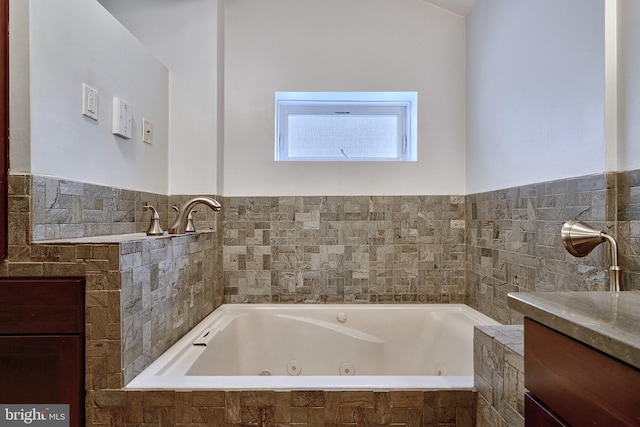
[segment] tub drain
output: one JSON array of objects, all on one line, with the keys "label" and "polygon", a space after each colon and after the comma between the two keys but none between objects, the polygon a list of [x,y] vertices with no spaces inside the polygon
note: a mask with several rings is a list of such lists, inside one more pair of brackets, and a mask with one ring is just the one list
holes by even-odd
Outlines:
[{"label": "tub drain", "polygon": [[355,369],[354,365],[348,362],[346,362],[341,364],[339,368],[339,372],[341,376],[351,376],[355,375]]},{"label": "tub drain", "polygon": [[272,376],[273,374],[271,370],[267,369],[261,369],[258,375],[261,376]]},{"label": "tub drain", "polygon": [[287,370],[288,374],[292,376],[296,376],[300,375],[301,371],[301,365],[299,361],[295,360],[292,360],[288,362],[287,366]]},{"label": "tub drain", "polygon": [[437,369],[436,374],[437,372],[437,376],[446,376],[447,372],[446,368],[444,365],[440,365]]}]

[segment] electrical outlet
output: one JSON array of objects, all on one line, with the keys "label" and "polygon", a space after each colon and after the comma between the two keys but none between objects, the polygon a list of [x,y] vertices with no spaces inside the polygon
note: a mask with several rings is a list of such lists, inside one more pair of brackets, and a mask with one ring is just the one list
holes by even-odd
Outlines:
[{"label": "electrical outlet", "polygon": [[87,117],[97,121],[98,119],[98,93],[96,90],[85,84],[83,84],[82,105],[82,114]]},{"label": "electrical outlet", "polygon": [[142,122],[142,136],[143,142],[150,144],[154,143],[153,142],[153,127],[151,121],[143,117]]},{"label": "electrical outlet", "polygon": [[132,136],[132,108],[127,102],[117,97],[113,97],[113,122],[112,133],[129,140]]}]

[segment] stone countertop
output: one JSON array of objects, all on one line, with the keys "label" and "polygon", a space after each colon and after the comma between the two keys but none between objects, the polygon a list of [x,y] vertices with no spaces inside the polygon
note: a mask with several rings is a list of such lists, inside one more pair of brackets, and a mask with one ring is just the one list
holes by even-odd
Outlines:
[{"label": "stone countertop", "polygon": [[509,307],[536,321],[631,365],[640,369],[640,291],[624,291],[622,292],[553,292],[509,293],[508,298]]}]

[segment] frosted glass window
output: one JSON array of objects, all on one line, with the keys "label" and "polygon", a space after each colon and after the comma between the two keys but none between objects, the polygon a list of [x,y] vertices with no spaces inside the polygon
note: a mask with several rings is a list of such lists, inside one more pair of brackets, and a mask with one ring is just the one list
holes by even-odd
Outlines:
[{"label": "frosted glass window", "polygon": [[398,118],[394,116],[358,116],[336,115],[332,116],[312,115],[289,115],[288,130],[289,141],[295,141],[295,144],[288,144],[288,150],[287,157],[292,158],[330,158],[334,157],[355,158],[395,158],[399,156],[398,137]]},{"label": "frosted glass window", "polygon": [[[305,100],[279,99],[276,95],[276,160],[281,161],[410,161],[415,160],[415,144],[412,144],[412,123],[416,115],[412,113],[412,102],[393,99],[377,101],[368,99],[356,100],[321,100],[317,99]],[[385,93],[374,93],[378,97]],[[349,98],[357,97],[350,93]],[[318,97],[322,94],[312,94]],[[372,93],[367,93],[370,98]]]}]

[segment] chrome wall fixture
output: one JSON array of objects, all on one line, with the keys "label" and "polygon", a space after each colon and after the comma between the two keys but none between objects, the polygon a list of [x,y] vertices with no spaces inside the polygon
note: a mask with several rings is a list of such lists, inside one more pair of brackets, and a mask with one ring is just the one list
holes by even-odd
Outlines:
[{"label": "chrome wall fixture", "polygon": [[610,287],[610,291],[621,291],[621,282],[622,270],[618,265],[618,255],[617,244],[614,238],[603,231],[597,230],[577,220],[570,220],[565,222],[562,228],[561,233],[562,240],[565,247],[570,254],[576,257],[583,257],[587,255],[596,247],[605,241],[609,242],[611,266],[609,267]]}]

